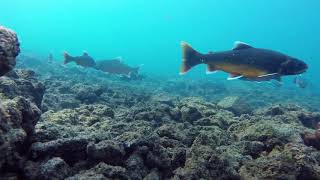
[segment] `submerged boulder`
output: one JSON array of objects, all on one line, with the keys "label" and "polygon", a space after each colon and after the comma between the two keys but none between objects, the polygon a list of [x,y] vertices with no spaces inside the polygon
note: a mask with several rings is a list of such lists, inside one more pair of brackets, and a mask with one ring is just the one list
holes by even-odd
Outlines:
[{"label": "submerged boulder", "polygon": [[15,32],[2,26],[0,26],[0,76],[2,76],[13,69],[16,64],[16,57],[20,52],[20,45],[17,36]]},{"label": "submerged boulder", "polygon": [[223,99],[219,102],[218,101],[218,106],[221,108],[228,110],[232,112],[236,115],[247,114],[251,114],[252,112],[252,110],[250,106],[243,100],[239,97],[235,96],[231,96]]},{"label": "submerged boulder", "polygon": [[63,179],[69,176],[70,176],[71,170],[70,166],[63,160],[61,158],[57,157],[55,157],[40,165],[40,178],[44,180],[57,179]]},{"label": "submerged boulder", "polygon": [[276,148],[266,156],[263,156],[254,160],[250,161],[240,168],[240,174],[243,179],[259,179],[263,180],[276,179],[320,179],[320,168],[319,164],[320,152],[313,149],[305,146],[301,144],[293,144],[289,143],[282,148]]},{"label": "submerged boulder", "polygon": [[27,154],[35,133],[35,126],[41,116],[41,112],[38,106],[38,101],[41,101],[44,91],[40,87],[41,91],[34,92],[35,88],[32,83],[41,84],[36,80],[30,80],[25,76],[21,77],[18,76],[0,77],[0,95],[1,101],[0,122],[0,177],[21,172],[21,169],[24,165]]},{"label": "submerged boulder", "polygon": [[88,158],[93,161],[98,161],[98,162],[102,161],[112,165],[118,165],[122,163],[125,155],[124,147],[123,144],[116,142],[108,140],[104,141],[102,141],[96,144],[92,143],[88,144],[87,149]]},{"label": "submerged boulder", "polygon": [[85,160],[87,157],[86,149],[89,142],[89,140],[85,138],[64,138],[66,139],[61,139],[44,143],[40,142],[33,143],[30,149],[31,156],[33,160],[41,160],[50,157],[60,157],[65,161],[70,164],[73,164],[81,160]]},{"label": "submerged boulder", "polygon": [[0,83],[0,93],[4,98],[5,99],[12,99],[18,96],[21,96],[29,100],[33,103],[39,108],[41,108],[41,104],[43,96],[44,96],[45,88],[43,84],[37,80],[35,76],[33,71],[25,70],[14,70],[2,77],[1,76]]}]

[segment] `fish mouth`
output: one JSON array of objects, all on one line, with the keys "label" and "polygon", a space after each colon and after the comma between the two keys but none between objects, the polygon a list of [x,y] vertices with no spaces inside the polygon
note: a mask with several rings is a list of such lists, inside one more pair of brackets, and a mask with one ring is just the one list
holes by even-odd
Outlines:
[{"label": "fish mouth", "polygon": [[308,69],[304,69],[302,70],[297,72],[297,74],[301,74],[306,72],[307,70]]}]

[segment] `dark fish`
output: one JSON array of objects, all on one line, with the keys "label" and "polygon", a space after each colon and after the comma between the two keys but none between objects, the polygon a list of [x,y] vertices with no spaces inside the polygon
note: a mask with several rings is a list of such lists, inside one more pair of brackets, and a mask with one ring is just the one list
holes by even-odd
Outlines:
[{"label": "dark fish", "polygon": [[302,77],[300,76],[296,76],[298,77],[295,77],[293,82],[295,82],[293,83],[297,85],[296,86],[303,89],[307,87],[308,85],[308,81]]},{"label": "dark fish", "polygon": [[199,64],[207,64],[207,73],[213,73],[220,70],[231,74],[228,80],[240,79],[244,80],[257,81],[263,81],[276,80],[281,81],[281,76],[291,75],[295,75],[300,74],[305,72],[308,68],[307,64],[302,61],[284,54],[274,51],[265,49],[255,48],[247,44],[239,42],[235,42],[235,46],[231,51],[217,52],[215,53],[211,52],[207,54],[202,54],[193,49],[191,46],[184,42],[181,43],[182,49],[182,53],[183,59],[180,74],[184,74],[188,71],[193,67]]},{"label": "dark fish", "polygon": [[48,58],[48,63],[52,63],[53,61],[53,57],[52,53],[49,53]]},{"label": "dark fish", "polygon": [[89,53],[84,52],[82,56],[76,56],[74,57],[70,56],[66,51],[64,54],[64,64],[71,63],[69,62],[74,62],[78,65],[82,66],[83,67],[93,67],[97,64],[96,63],[92,57],[87,54]]},{"label": "dark fish", "polygon": [[108,73],[112,74],[123,75],[129,77],[131,77],[132,74],[137,75],[139,72],[140,67],[131,67],[126,64],[122,62],[121,58],[116,58],[114,59],[97,61],[95,69]]}]

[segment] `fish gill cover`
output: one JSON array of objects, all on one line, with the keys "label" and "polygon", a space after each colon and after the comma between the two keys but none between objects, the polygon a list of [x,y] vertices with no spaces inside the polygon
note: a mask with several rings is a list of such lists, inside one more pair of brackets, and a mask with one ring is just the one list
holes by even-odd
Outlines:
[{"label": "fish gill cover", "polygon": [[201,1],[165,0],[146,1],[114,0],[69,1],[55,0],[1,0],[0,6],[0,179],[320,179],[320,108],[318,47],[320,26],[318,22],[320,15],[318,1],[278,0],[261,1],[251,0],[231,1],[205,0]]}]

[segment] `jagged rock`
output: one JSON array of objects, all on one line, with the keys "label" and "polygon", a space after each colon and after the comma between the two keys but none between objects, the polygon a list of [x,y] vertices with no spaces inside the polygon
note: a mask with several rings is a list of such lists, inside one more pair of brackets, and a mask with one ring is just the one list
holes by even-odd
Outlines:
[{"label": "jagged rock", "polygon": [[186,107],[184,106],[180,109],[181,113],[181,118],[183,121],[187,121],[191,123],[201,118],[202,116],[200,112],[194,107]]},{"label": "jagged rock", "polygon": [[75,176],[70,177],[65,180],[109,180],[102,174],[97,174],[96,172],[92,171],[87,171],[89,172],[84,172],[80,174],[80,173],[75,175]]},{"label": "jagged rock", "polygon": [[108,139],[110,136],[110,134],[106,132],[111,120],[114,116],[114,111],[108,106],[97,104],[93,105],[82,105],[81,107],[74,109],[65,109],[61,111],[56,112],[50,111],[45,112],[42,116],[40,121],[36,127],[37,141],[45,142],[55,140],[61,138],[86,137],[94,139],[101,140]]},{"label": "jagged rock", "polygon": [[11,174],[15,176],[22,171],[27,157],[26,155],[33,140],[36,124],[40,118],[41,112],[38,105],[41,101],[44,91],[44,90],[40,83],[33,77],[32,72],[28,72],[23,70],[18,71],[14,70],[7,74],[9,76],[0,77],[0,95],[1,99],[0,104],[1,108],[0,115],[0,177]]},{"label": "jagged rock", "polygon": [[[186,124],[179,123],[177,124],[165,124],[158,128],[157,131],[156,131],[159,136],[165,138],[169,140],[177,140],[172,142],[175,144],[173,145],[172,146],[191,146],[192,143],[198,133],[194,132],[195,129],[191,128],[193,126],[190,126]],[[171,145],[167,144],[170,148],[171,146]]]},{"label": "jagged rock", "polygon": [[[140,147],[142,148],[138,148],[126,161],[126,167],[128,171],[128,175],[132,178],[139,179],[141,179],[148,174],[148,169],[144,164],[144,156],[149,149],[146,147]],[[145,151],[147,151],[146,152],[142,152]]]},{"label": "jagged rock", "polygon": [[[32,62],[25,59],[25,63],[33,63],[32,67],[37,70],[35,75],[43,80],[46,88],[45,97],[42,105],[44,113],[36,126],[36,132],[31,139],[20,127],[14,132],[16,143],[27,137],[33,141],[31,149],[27,145],[24,154],[18,152],[9,161],[14,162],[9,169],[3,168],[0,177],[29,179],[46,178],[45,173],[53,174],[52,177],[71,179],[244,179],[265,179],[263,172],[265,168],[273,178],[282,173],[282,164],[284,169],[297,170],[298,176],[290,176],[293,172],[287,173],[290,177],[294,177],[298,179],[318,178],[319,158],[318,151],[314,148],[305,146],[300,135],[306,132],[314,134],[314,130],[310,129],[317,120],[317,114],[298,107],[283,105],[274,105],[257,111],[256,106],[263,106],[269,103],[263,101],[269,98],[273,102],[278,103],[279,99],[284,99],[277,94],[277,100],[271,99],[269,88],[264,95],[260,88],[257,92],[246,95],[247,91],[239,90],[239,84],[235,85],[240,92],[235,92],[220,82],[202,80],[185,83],[185,79],[173,80],[169,83],[173,88],[166,95],[162,90],[164,78],[146,79],[137,83],[120,81],[107,75],[99,74],[92,70],[73,67],[64,67],[57,63],[48,64],[42,59]],[[230,93],[247,99],[255,110],[247,113],[236,113],[232,110],[219,107],[215,102]],[[19,86],[28,87],[22,80],[34,83],[35,77],[31,71],[14,71],[1,78],[15,83]],[[283,156],[299,150],[295,157],[292,168],[285,168],[290,163]],[[9,100],[3,100],[4,111],[10,114],[14,113]],[[0,148],[8,141],[4,136],[0,136]],[[1,126],[0,132],[4,131],[11,122]],[[296,144],[294,149],[286,147],[290,143]],[[257,93],[264,98],[258,100],[254,98]],[[184,98],[191,95],[206,98]],[[7,95],[11,87],[4,85]],[[241,83],[242,88],[247,90],[246,83]],[[34,96],[26,91],[23,96]],[[34,100],[29,97],[27,101],[33,104]],[[0,164],[8,161],[0,159]],[[172,97],[174,93],[181,97]],[[273,167],[277,173],[272,174]],[[6,98],[3,92],[0,97]],[[33,120],[27,123],[34,124]],[[268,166],[269,161],[272,167]]]},{"label": "jagged rock", "polygon": [[21,162],[31,143],[31,139],[34,133],[34,127],[37,122],[40,118],[41,112],[34,104],[27,100],[22,97],[16,97],[15,99],[9,100],[4,103],[4,106],[9,115],[7,118],[0,117],[0,135],[1,139],[0,148],[0,171],[4,168],[14,169],[12,171],[18,171]]},{"label": "jagged rock", "polygon": [[96,180],[117,179],[130,179],[130,177],[128,177],[126,173],[126,169],[122,167],[118,166],[113,166],[103,163],[99,163],[99,164],[89,170],[83,171],[71,177],[67,178],[67,180],[91,180]]},{"label": "jagged rock", "polygon": [[17,36],[15,32],[2,26],[0,26],[0,76],[2,76],[13,69],[16,64],[16,59],[15,61],[16,56],[20,53],[20,45]]},{"label": "jagged rock", "polygon": [[92,143],[88,144],[87,149],[88,158],[93,161],[98,161],[98,162],[102,161],[108,164],[114,165],[118,165],[122,164],[125,153],[124,149],[123,144],[118,143],[113,141],[107,140],[106,141],[102,141],[96,144]]},{"label": "jagged rock", "polygon": [[154,147],[153,151],[149,151],[146,157],[146,159],[145,163],[147,167],[152,168],[157,168],[162,171],[169,170],[171,166],[171,160],[168,153],[165,148],[159,145],[155,144],[156,147]]},{"label": "jagged rock", "polygon": [[105,91],[103,88],[103,87],[96,86],[92,86],[86,85],[88,86],[81,84],[77,84],[71,88],[71,90],[75,95],[76,93],[76,99],[83,103],[91,103],[96,102],[101,94]]},{"label": "jagged rock", "polygon": [[304,111],[300,111],[300,114],[299,112],[298,117],[300,121],[305,127],[312,128],[316,127],[317,125],[320,121],[320,113],[310,112]]},{"label": "jagged rock", "polygon": [[207,146],[203,145],[199,146],[193,146],[187,153],[187,157],[185,165],[183,168],[179,168],[174,171],[174,179],[231,179],[240,179],[240,177],[230,164],[230,159],[225,159],[215,152],[214,150]]},{"label": "jagged rock", "polygon": [[160,95],[153,96],[151,100],[156,102],[168,105],[171,107],[175,106],[174,105],[174,99],[172,97],[162,94],[158,94]]},{"label": "jagged rock", "polygon": [[320,153],[311,148],[305,146],[301,144],[293,144],[289,143],[282,148],[275,148],[272,152],[267,155],[251,161],[242,166],[240,170],[240,174],[243,179],[259,179],[263,180],[272,179],[320,179],[320,170],[319,161]]},{"label": "jagged rock", "polygon": [[36,162],[29,160],[28,161],[24,163],[24,165],[22,173],[22,179],[26,179],[35,180],[40,177],[40,168],[39,168],[42,162]]},{"label": "jagged rock", "polygon": [[1,77],[0,82],[0,94],[7,99],[13,99],[13,98],[18,96],[22,96],[28,99],[34,103],[40,108],[41,108],[41,104],[45,89],[45,88],[42,83],[35,79],[36,78],[32,75],[23,75],[23,73],[31,73],[31,72],[24,70],[20,70],[18,71],[14,71],[11,73],[16,73],[18,77],[14,78],[9,76],[9,77],[3,76],[5,77]]},{"label": "jagged rock", "polygon": [[159,171],[156,169],[155,169],[151,170],[151,171],[147,176],[142,179],[144,180],[160,180],[161,178]]},{"label": "jagged rock", "polygon": [[240,122],[236,124],[232,124],[228,130],[238,139],[241,141],[258,141],[263,142],[266,147],[266,149],[270,150],[274,147],[278,145],[283,145],[289,142],[302,143],[303,141],[301,135],[305,130],[301,125],[297,117],[289,115],[280,115],[275,117],[263,116],[242,116],[239,118]]},{"label": "jagged rock", "polygon": [[316,127],[316,130],[314,134],[309,134],[311,133],[306,132],[303,136],[304,143],[308,146],[311,146],[319,150],[320,150],[320,123],[319,121]]},{"label": "jagged rock", "polygon": [[240,98],[236,96],[232,96],[222,99],[218,104],[218,106],[224,109],[229,110],[237,115],[245,114],[249,114],[252,113],[252,109],[251,108],[245,101]]},{"label": "jagged rock", "polygon": [[42,107],[42,111],[45,112],[50,110],[57,111],[65,109],[72,109],[77,108],[81,105],[81,101],[77,100],[73,94],[59,94],[59,95],[51,93],[46,93],[43,98]]},{"label": "jagged rock", "polygon": [[71,169],[67,163],[65,161],[58,157],[55,157],[40,165],[40,171],[39,169],[40,177],[38,178],[45,180],[49,180],[53,179],[62,180],[69,176],[71,173]]},{"label": "jagged rock", "polygon": [[83,160],[87,158],[87,152],[86,154],[87,144],[91,141],[85,138],[66,138],[64,139],[60,139],[43,143],[39,142],[33,143],[30,149],[31,157],[35,160],[39,160],[50,157],[60,157],[69,164],[73,164],[79,161]]}]

